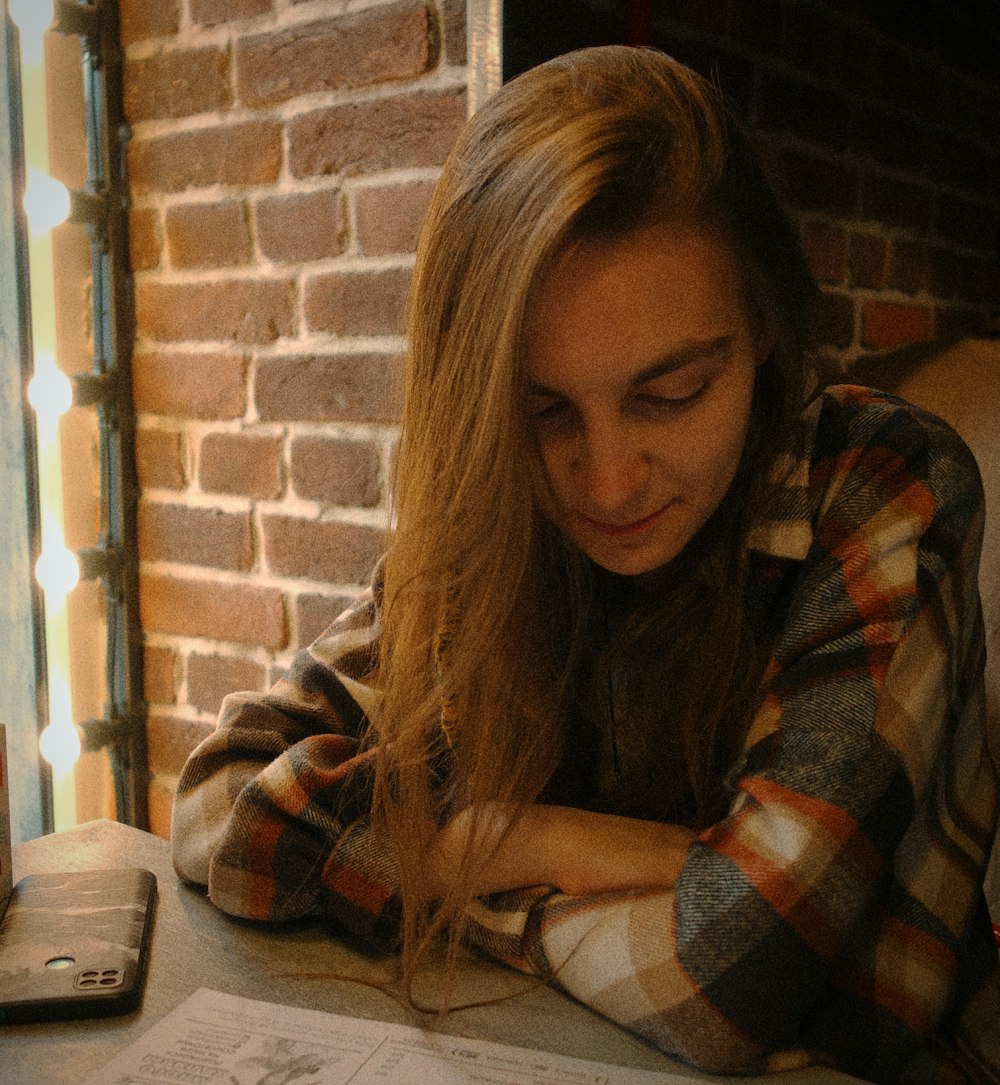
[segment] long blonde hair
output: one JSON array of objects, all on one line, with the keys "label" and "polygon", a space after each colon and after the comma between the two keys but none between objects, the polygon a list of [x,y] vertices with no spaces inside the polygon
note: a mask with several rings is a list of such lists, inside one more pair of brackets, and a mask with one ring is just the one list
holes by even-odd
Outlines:
[{"label": "long blonde hair", "polygon": [[[759,373],[751,435],[740,474],[705,552],[717,554],[708,583],[733,588],[715,624],[732,632],[722,654],[721,692],[713,701],[694,704],[676,748],[685,800],[667,804],[661,813],[702,819],[718,798],[713,784],[742,724],[757,673],[739,600],[740,553],[748,494],[763,476],[774,439],[797,413],[803,397],[804,308],[812,287],[794,233],[754,162],[747,141],[712,85],[660,52],[605,46],[566,55],[525,73],[502,89],[473,117],[448,159],[424,224],[412,290],[404,405],[394,487],[395,528],[386,562],[379,682],[385,696],[378,726],[374,817],[392,837],[402,873],[404,970],[411,970],[429,937],[461,916],[485,852],[470,847],[450,897],[434,906],[428,899],[423,862],[434,829],[459,810],[492,802],[528,804],[544,794],[573,745],[569,710],[622,664],[622,651],[596,645],[590,633],[600,577],[539,513],[533,490],[534,461],[523,412],[523,331],[536,287],[568,243],[583,235],[624,233],[653,218],[707,221],[726,230],[743,266],[749,303],[772,324],[776,348]],[[640,606],[622,629],[622,640],[654,674],[639,684],[644,703],[659,699],[660,671],[692,653],[671,615],[704,589],[679,593],[680,604]],[[648,645],[664,637],[678,642],[679,656]]]}]

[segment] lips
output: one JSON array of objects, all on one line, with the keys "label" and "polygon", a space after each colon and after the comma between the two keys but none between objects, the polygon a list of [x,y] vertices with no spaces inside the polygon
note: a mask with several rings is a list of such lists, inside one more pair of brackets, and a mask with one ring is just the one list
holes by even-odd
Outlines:
[{"label": "lips", "polygon": [[581,514],[582,518],[589,527],[609,537],[616,538],[627,538],[640,535],[651,528],[656,524],[672,502],[669,502],[658,510],[650,515],[641,519],[621,524],[602,522]]}]

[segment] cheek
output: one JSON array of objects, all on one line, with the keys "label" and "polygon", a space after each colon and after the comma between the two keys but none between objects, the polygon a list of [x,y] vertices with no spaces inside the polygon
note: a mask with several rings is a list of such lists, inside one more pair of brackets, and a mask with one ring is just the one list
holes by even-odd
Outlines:
[{"label": "cheek", "polygon": [[529,460],[530,466],[530,483],[533,496],[538,507],[547,518],[553,519],[560,491],[558,457],[548,441],[535,440]]},{"label": "cheek", "polygon": [[741,387],[736,394],[725,397],[714,404],[712,409],[693,419],[691,427],[683,443],[687,453],[683,458],[689,483],[698,485],[706,494],[721,495],[730,484],[743,454],[749,422],[752,388]]},{"label": "cheek", "polygon": [[532,460],[534,477],[533,482],[535,492],[541,496],[563,493],[570,472],[569,453],[566,443],[552,437],[536,439]]}]

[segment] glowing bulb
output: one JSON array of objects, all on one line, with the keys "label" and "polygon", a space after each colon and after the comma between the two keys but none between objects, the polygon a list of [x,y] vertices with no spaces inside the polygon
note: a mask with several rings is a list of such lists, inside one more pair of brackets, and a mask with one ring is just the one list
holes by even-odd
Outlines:
[{"label": "glowing bulb", "polygon": [[54,0],[9,0],[8,8],[11,19],[18,26],[22,55],[27,64],[41,64],[43,57],[43,36],[50,27],[54,17]]},{"label": "glowing bulb", "polygon": [[58,369],[51,354],[40,351],[35,356],[35,371],[27,386],[27,398],[43,424],[51,424],[71,407],[73,399],[72,385],[67,375]]},{"label": "glowing bulb", "polygon": [[78,558],[60,542],[51,541],[45,545],[35,565],[35,577],[52,603],[56,605],[68,595],[78,584],[80,577],[80,570]]},{"label": "glowing bulb", "polygon": [[44,729],[39,737],[39,748],[42,755],[52,767],[57,780],[69,775],[80,756],[81,750],[80,736],[75,727],[51,724]]},{"label": "glowing bulb", "polygon": [[34,234],[41,235],[53,229],[67,220],[71,211],[71,198],[68,190],[63,183],[36,169],[29,169],[23,201],[24,209],[28,219],[29,227]]},{"label": "glowing bulb", "polygon": [[70,688],[65,676],[57,672],[50,675],[49,692],[49,715],[53,721],[44,729],[39,737],[39,748],[42,755],[52,766],[57,780],[62,779],[69,774],[81,754],[81,742],[79,732],[71,723],[72,715]]},{"label": "glowing bulb", "polygon": [[54,0],[9,0],[8,9],[11,18],[18,27],[21,33],[40,35],[49,29],[54,17]]}]

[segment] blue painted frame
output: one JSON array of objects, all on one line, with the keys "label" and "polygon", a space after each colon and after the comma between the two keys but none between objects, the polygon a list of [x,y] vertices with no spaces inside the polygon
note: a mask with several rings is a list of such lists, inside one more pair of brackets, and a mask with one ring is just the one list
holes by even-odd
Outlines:
[{"label": "blue painted frame", "polygon": [[50,768],[39,757],[38,737],[47,719],[46,668],[43,600],[32,569],[40,547],[40,522],[33,414],[26,402],[26,388],[32,368],[26,229],[19,197],[23,189],[24,165],[17,35],[4,6],[0,23],[0,329],[0,568],[4,581],[0,588],[0,717],[7,730],[12,840],[17,843],[51,831],[53,824]]}]

